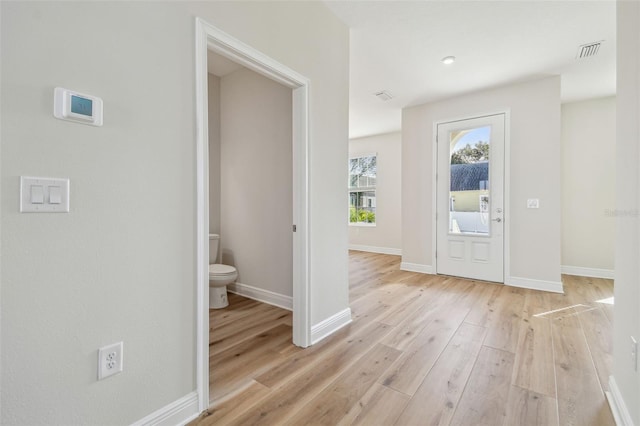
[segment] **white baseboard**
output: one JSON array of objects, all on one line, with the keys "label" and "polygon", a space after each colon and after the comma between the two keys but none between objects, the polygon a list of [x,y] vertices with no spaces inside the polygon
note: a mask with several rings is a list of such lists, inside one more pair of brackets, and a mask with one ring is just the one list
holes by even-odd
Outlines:
[{"label": "white baseboard", "polygon": [[187,395],[150,414],[142,419],[136,422],[131,426],[170,426],[183,425],[197,418],[200,414],[198,407],[198,394],[194,391]]},{"label": "white baseboard", "polygon": [[610,392],[606,392],[606,396],[617,426],[635,426],[626,405],[623,399],[614,377],[615,376],[609,376],[609,384]]},{"label": "white baseboard", "polygon": [[349,246],[349,250],[354,250],[368,252],[383,254],[396,255],[402,255],[402,250],[399,248],[391,248],[371,246],[360,245],[356,245],[350,244]]},{"label": "white baseboard", "polygon": [[401,262],[400,269],[404,271],[415,272],[427,274],[433,274],[433,267],[430,265],[417,264],[413,263],[405,262]]},{"label": "white baseboard", "polygon": [[509,277],[505,280],[505,284],[510,286],[543,291],[558,293],[564,293],[563,289],[563,285],[561,281],[557,282],[532,279],[527,278],[513,277]]},{"label": "white baseboard", "polygon": [[614,279],[614,270],[608,269],[589,268],[572,266],[561,266],[561,273],[563,274],[579,276],[588,277],[610,279]]},{"label": "white baseboard", "polygon": [[293,297],[280,294],[248,285],[236,282],[227,286],[228,291],[242,296],[291,311],[293,310]]},{"label": "white baseboard", "polygon": [[312,345],[316,343],[348,324],[352,321],[350,308],[347,308],[311,327],[311,339]]}]

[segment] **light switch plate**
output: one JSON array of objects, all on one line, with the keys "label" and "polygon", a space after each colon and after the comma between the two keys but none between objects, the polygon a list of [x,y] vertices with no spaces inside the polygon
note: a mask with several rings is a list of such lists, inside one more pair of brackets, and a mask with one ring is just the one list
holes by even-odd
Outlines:
[{"label": "light switch plate", "polygon": [[[69,179],[63,178],[55,178],[31,177],[21,176],[20,183],[20,212],[25,213],[61,213],[70,211],[70,202],[69,191],[70,183]],[[32,188],[34,188],[38,196],[34,197]]]}]

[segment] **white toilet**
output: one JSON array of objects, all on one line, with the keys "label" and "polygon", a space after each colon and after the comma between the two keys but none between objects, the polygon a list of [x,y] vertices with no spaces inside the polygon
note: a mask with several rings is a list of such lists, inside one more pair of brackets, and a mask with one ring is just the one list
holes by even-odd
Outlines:
[{"label": "white toilet", "polygon": [[234,282],[237,278],[238,274],[236,268],[232,266],[216,263],[218,255],[220,236],[217,234],[209,234],[209,248],[210,252],[209,265],[209,284],[210,288],[209,297],[209,305],[210,309],[218,309],[225,308],[228,304],[227,291],[226,286]]}]

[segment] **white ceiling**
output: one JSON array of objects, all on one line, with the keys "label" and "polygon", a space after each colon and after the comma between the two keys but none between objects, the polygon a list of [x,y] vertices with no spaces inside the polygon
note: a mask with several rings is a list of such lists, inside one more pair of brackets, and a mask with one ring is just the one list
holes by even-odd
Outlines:
[{"label": "white ceiling", "polygon": [[[327,6],[351,28],[350,67],[350,138],[400,130],[401,108],[443,99],[470,92],[514,82],[531,80],[552,75],[561,75],[562,87],[561,91],[562,101],[567,102],[615,94],[615,38],[616,6],[615,1],[452,1],[326,1]],[[597,56],[576,60],[578,45],[604,40]],[[384,89],[395,95],[392,100],[382,102],[373,94]],[[455,64],[447,66],[439,61],[449,54],[457,57]]]}]

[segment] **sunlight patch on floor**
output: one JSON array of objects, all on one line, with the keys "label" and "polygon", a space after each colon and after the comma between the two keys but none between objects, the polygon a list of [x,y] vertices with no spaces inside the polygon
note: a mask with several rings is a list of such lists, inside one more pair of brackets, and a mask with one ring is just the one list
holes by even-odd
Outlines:
[{"label": "sunlight patch on floor", "polygon": [[588,307],[587,305],[581,304],[575,304],[577,305],[573,305],[562,308],[557,309],[533,315],[535,316],[533,317],[542,317],[556,313],[568,310],[579,307]]}]

